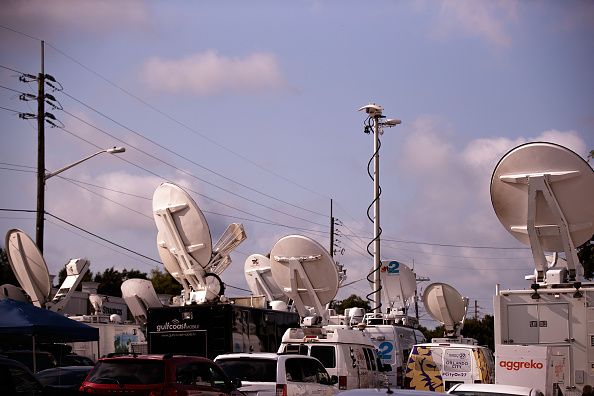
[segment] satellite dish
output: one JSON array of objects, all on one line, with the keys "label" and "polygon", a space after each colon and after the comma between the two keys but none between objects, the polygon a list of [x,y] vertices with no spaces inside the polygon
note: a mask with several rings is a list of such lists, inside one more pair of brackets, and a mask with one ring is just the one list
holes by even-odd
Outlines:
[{"label": "satellite dish", "polygon": [[339,277],[337,268],[332,257],[319,243],[307,237],[300,235],[291,235],[281,238],[272,248],[270,261],[272,274],[274,280],[288,298],[293,300],[301,317],[307,316],[307,306],[315,308],[317,314],[327,321],[328,313],[324,306],[333,300],[338,290],[339,284]]},{"label": "satellite dish", "polygon": [[285,296],[281,288],[277,285],[272,276],[270,261],[270,259],[263,255],[259,254],[252,254],[245,260],[244,269],[246,281],[253,295],[264,295],[269,302],[280,300],[286,300]]},{"label": "satellite dish", "polygon": [[31,303],[30,302],[25,292],[20,288],[11,284],[4,284],[0,286],[0,300],[5,299],[11,299],[23,302]]},{"label": "satellite dish", "polygon": [[51,290],[51,284],[49,274],[46,263],[41,253],[31,238],[21,230],[13,229],[7,232],[5,244],[10,265],[20,285],[26,293],[30,296],[32,303],[38,307],[44,307],[48,301]]},{"label": "satellite dish", "polygon": [[413,271],[407,266],[395,260],[386,260],[381,262],[380,273],[380,280],[382,287],[382,293],[391,308],[399,310],[404,310],[408,307],[407,300],[415,295],[416,287],[416,277]]},{"label": "satellite dish", "polygon": [[158,231],[157,242],[159,254],[167,270],[184,288],[183,300],[185,304],[213,301],[219,298],[224,292],[224,285],[219,276],[231,263],[230,252],[247,237],[241,224],[234,223],[229,225],[213,249],[210,231],[204,215],[189,194],[175,184],[169,183],[162,183],[156,190],[153,196],[153,212]]},{"label": "satellite dish", "polygon": [[122,295],[130,311],[138,323],[146,324],[148,308],[162,307],[162,303],[158,297],[150,280],[132,278],[123,282],[121,286]]},{"label": "satellite dish", "polygon": [[579,262],[574,248],[589,240],[594,233],[594,206],[591,201],[594,196],[594,172],[588,163],[571,150],[559,145],[543,142],[535,142],[518,146],[505,154],[496,166],[492,175],[490,188],[492,205],[499,220],[515,238],[531,247],[533,253],[539,281],[543,280],[548,265],[544,252],[565,252],[568,266],[570,280],[575,280],[575,269]]},{"label": "satellite dish", "polygon": [[448,284],[442,283],[433,283],[427,286],[423,294],[423,302],[426,310],[433,318],[444,325],[447,336],[459,336],[466,315],[467,305],[467,299],[463,298],[457,290]]}]

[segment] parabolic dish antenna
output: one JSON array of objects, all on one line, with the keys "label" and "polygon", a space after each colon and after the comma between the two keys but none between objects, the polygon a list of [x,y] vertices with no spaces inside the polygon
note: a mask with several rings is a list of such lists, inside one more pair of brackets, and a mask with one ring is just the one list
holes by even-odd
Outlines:
[{"label": "parabolic dish antenna", "polygon": [[162,307],[162,304],[158,297],[150,280],[133,278],[123,282],[121,286],[122,296],[124,299],[133,316],[141,323],[146,323],[148,308]]},{"label": "parabolic dish antenna", "polygon": [[[556,144],[544,142],[535,142],[518,146],[505,154],[496,166],[492,175],[490,188],[492,205],[497,216],[506,229],[518,240],[528,245],[538,242],[544,251],[553,252],[565,251],[562,232],[563,224],[558,224],[565,222],[568,233],[573,243],[577,247],[590,239],[594,233],[594,172],[587,162],[571,150]],[[533,234],[537,241],[531,241],[528,228],[531,222],[537,231]],[[536,183],[546,183],[547,187],[541,186]]]},{"label": "parabolic dish antenna", "polygon": [[305,310],[303,306],[315,307],[318,315],[326,315],[323,307],[335,298],[339,287],[338,270],[332,257],[319,243],[307,237],[300,235],[290,235],[282,238],[272,247],[270,260],[272,276],[275,282],[283,291],[288,298],[293,299],[301,316]]},{"label": "parabolic dish antenna", "polygon": [[267,301],[282,300],[286,300],[285,296],[283,292],[273,279],[271,270],[270,259],[263,255],[259,254],[251,254],[245,261],[244,267],[246,282],[253,295],[257,296],[262,295],[266,296]]},{"label": "parabolic dish antenna", "polygon": [[414,295],[416,290],[416,277],[413,271],[407,266],[395,260],[386,260],[381,262],[380,273],[380,280],[382,287],[382,294],[392,308],[406,308],[406,301]]},{"label": "parabolic dish antenna", "polygon": [[[159,233],[168,248],[176,248],[181,244],[194,259],[204,267],[209,261],[212,253],[212,243],[210,231],[205,217],[193,199],[180,187],[171,183],[162,183],[155,191],[153,197],[153,209],[154,217]],[[175,228],[182,241],[177,241],[177,235],[171,231]],[[170,216],[164,215],[169,212]]]},{"label": "parabolic dish antenna", "polygon": [[452,335],[459,327],[463,322],[466,316],[467,302],[456,289],[449,285],[444,283],[433,283],[427,286],[423,294],[423,301],[426,311],[436,320],[443,324],[448,335]]},{"label": "parabolic dish antenna", "polygon": [[33,304],[39,307],[44,307],[48,301],[51,290],[51,283],[46,263],[40,251],[30,237],[22,231],[17,229],[12,229],[7,232],[5,244],[10,265],[20,285],[30,297]]}]

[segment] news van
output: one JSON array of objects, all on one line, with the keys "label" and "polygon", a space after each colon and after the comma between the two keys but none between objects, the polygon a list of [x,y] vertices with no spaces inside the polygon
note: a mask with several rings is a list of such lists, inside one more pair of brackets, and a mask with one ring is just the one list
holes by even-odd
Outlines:
[{"label": "news van", "polygon": [[434,342],[414,345],[407,362],[405,377],[405,388],[419,390],[442,392],[448,391],[453,385],[463,383],[493,383],[495,376],[494,356],[488,347],[471,344],[471,339],[460,339],[468,343],[451,343],[446,340],[433,339]]},{"label": "news van", "polygon": [[385,373],[386,374],[389,386],[402,388],[404,384],[404,373],[409,355],[415,344],[423,343],[427,341],[423,333],[419,330],[407,325],[406,321],[412,321],[414,318],[403,317],[398,320],[388,314],[383,314],[371,313],[365,315],[363,332],[370,337],[377,350],[378,355],[382,363],[390,366],[391,370]]},{"label": "news van", "polygon": [[357,388],[374,388],[382,386],[385,377],[383,373],[384,368],[376,352],[374,344],[368,336],[361,331],[346,325],[328,325],[319,327],[305,327],[288,329],[282,337],[281,346],[277,352],[282,353],[296,353],[315,357],[322,363],[330,375],[336,375],[338,379],[338,389],[343,390]]}]

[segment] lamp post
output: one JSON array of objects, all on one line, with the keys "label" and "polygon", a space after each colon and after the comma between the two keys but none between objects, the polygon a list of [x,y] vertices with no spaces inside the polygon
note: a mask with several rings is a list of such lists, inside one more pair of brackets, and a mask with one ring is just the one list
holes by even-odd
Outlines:
[{"label": "lamp post", "polygon": [[373,288],[372,292],[373,298],[373,305],[371,308],[374,313],[381,313],[381,284],[380,275],[381,265],[380,242],[381,227],[380,226],[380,202],[379,165],[379,150],[380,146],[379,137],[383,132],[383,128],[388,127],[394,127],[402,122],[397,119],[386,119],[383,113],[383,107],[372,103],[360,108],[359,111],[365,111],[372,122],[373,142],[373,178],[374,188],[373,211],[374,233],[373,244],[374,248],[373,255]]},{"label": "lamp post", "polygon": [[116,154],[125,152],[125,147],[112,147],[114,148],[104,149],[90,155],[75,162],[65,166],[53,172],[48,172],[46,173],[44,169],[38,169],[38,173],[43,172],[43,177],[38,177],[38,183],[36,227],[36,244],[41,253],[43,253],[44,223],[44,217],[45,209],[44,211],[45,191],[45,183],[48,179],[61,173],[83,162],[103,153]]}]

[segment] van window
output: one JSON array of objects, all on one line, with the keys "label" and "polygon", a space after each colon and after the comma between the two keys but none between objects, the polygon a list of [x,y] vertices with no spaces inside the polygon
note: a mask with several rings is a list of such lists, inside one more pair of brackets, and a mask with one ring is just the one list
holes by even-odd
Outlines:
[{"label": "van window", "polygon": [[471,351],[455,348],[446,348],[443,357],[443,363],[444,361],[443,370],[446,372],[470,372],[472,360]]},{"label": "van window", "polygon": [[367,369],[370,370],[376,371],[378,369],[377,368],[373,352],[372,350],[368,348],[364,348],[364,353],[367,365]]},{"label": "van window", "polygon": [[308,355],[308,349],[307,345],[299,344],[289,344],[285,346],[284,352],[290,354]]},{"label": "van window", "polygon": [[324,367],[329,368],[336,368],[336,356],[335,347],[330,345],[312,345],[311,347],[310,356],[317,358],[321,362]]}]

